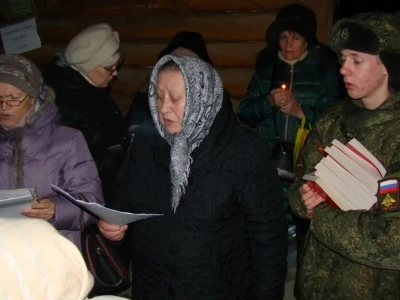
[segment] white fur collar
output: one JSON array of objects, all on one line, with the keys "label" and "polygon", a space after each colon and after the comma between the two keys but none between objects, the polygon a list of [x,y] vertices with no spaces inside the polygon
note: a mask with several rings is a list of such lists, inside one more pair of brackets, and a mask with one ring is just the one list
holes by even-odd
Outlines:
[{"label": "white fur collar", "polygon": [[306,50],[303,55],[299,58],[294,60],[289,60],[285,59],[285,58],[280,50],[278,53],[278,55],[280,59],[281,60],[292,66],[298,62],[301,61],[308,55],[309,51]]}]

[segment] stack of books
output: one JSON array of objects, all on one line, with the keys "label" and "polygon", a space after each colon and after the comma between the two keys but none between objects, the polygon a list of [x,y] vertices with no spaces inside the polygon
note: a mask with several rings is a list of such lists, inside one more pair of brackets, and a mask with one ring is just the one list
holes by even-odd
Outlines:
[{"label": "stack of books", "polygon": [[325,199],[331,205],[345,211],[350,210],[367,210],[374,206],[377,201],[378,181],[382,179],[386,174],[386,170],[378,160],[357,140],[353,139],[345,145],[339,141],[335,139],[330,146],[324,149],[326,156],[315,166],[314,171],[310,174],[304,175],[303,178],[311,188],[316,189]]}]

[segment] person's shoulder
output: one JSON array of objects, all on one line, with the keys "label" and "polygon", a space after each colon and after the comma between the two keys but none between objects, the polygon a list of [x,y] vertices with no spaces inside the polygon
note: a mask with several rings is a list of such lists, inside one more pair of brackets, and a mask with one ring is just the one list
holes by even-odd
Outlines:
[{"label": "person's shoulder", "polygon": [[331,107],[322,113],[321,118],[316,122],[315,127],[314,129],[318,130],[322,132],[326,130],[333,124],[334,124],[338,123],[340,119],[344,116],[346,111],[350,109],[353,105],[351,104],[351,100],[348,98],[343,98],[338,101]]},{"label": "person's shoulder", "polygon": [[338,67],[339,65],[339,58],[338,56],[330,47],[323,44],[318,44],[316,48],[310,51],[310,57],[312,61],[316,64],[334,67]]},{"label": "person's shoulder", "polygon": [[51,60],[43,69],[43,77],[45,82],[52,82],[61,77],[66,76],[66,74],[71,74],[69,73],[75,72],[66,62],[62,52],[57,52],[59,53],[55,53]]},{"label": "person's shoulder", "polygon": [[166,143],[164,139],[160,135],[152,119],[150,119],[139,125],[134,125],[129,128],[128,133],[131,140],[130,144],[134,144],[134,145],[142,147],[147,145],[150,147],[154,146],[159,145],[165,142]]},{"label": "person's shoulder", "polygon": [[159,134],[157,129],[153,121],[153,119],[148,119],[150,120],[147,120],[140,125],[136,127],[135,133],[139,136],[144,137],[151,137]]},{"label": "person's shoulder", "polygon": [[231,129],[230,134],[231,142],[231,146],[236,153],[246,152],[248,153],[253,152],[257,152],[261,150],[264,151],[270,151],[269,146],[265,138],[261,137],[255,129],[248,126],[244,124],[237,124]]},{"label": "person's shoulder", "polygon": [[78,148],[83,144],[87,145],[87,143],[81,131],[72,127],[67,126],[63,125],[59,125],[56,132],[55,133],[57,144],[60,146],[65,147],[65,149]]}]

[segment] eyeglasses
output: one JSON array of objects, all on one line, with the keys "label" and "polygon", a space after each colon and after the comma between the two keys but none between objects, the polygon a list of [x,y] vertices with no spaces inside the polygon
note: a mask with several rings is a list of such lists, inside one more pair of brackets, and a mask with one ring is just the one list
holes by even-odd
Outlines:
[{"label": "eyeglasses", "polygon": [[7,100],[3,100],[5,99],[4,97],[0,97],[0,105],[2,105],[2,103],[6,103],[9,106],[19,106],[25,101],[28,96],[28,94],[26,94],[23,99],[19,100],[20,99],[12,99],[10,96]]},{"label": "eyeglasses", "polygon": [[110,76],[116,71],[117,71],[117,67],[113,66],[114,67],[101,67],[108,71]]}]

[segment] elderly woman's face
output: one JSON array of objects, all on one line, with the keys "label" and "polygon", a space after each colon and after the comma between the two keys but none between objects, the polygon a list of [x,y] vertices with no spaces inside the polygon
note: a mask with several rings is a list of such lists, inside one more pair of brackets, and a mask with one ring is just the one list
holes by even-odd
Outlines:
[{"label": "elderly woman's face", "polygon": [[169,134],[174,134],[181,131],[183,117],[186,99],[185,85],[183,75],[179,70],[164,70],[158,75],[157,86],[157,98],[159,117],[160,122]]},{"label": "elderly woman's face", "polygon": [[25,116],[33,104],[34,103],[34,99],[28,95],[12,85],[5,83],[0,83],[0,124],[5,128],[12,128],[16,126]]},{"label": "elderly woman's face", "polygon": [[104,67],[101,66],[97,67],[88,73],[87,76],[97,87],[104,88],[108,86],[113,79],[118,73],[117,68],[116,66]]},{"label": "elderly woman's face", "polygon": [[307,43],[304,37],[294,32],[293,32],[286,31],[282,32],[279,39],[279,43],[280,49],[285,59],[290,61],[293,60],[299,59],[305,52],[307,47]]}]

